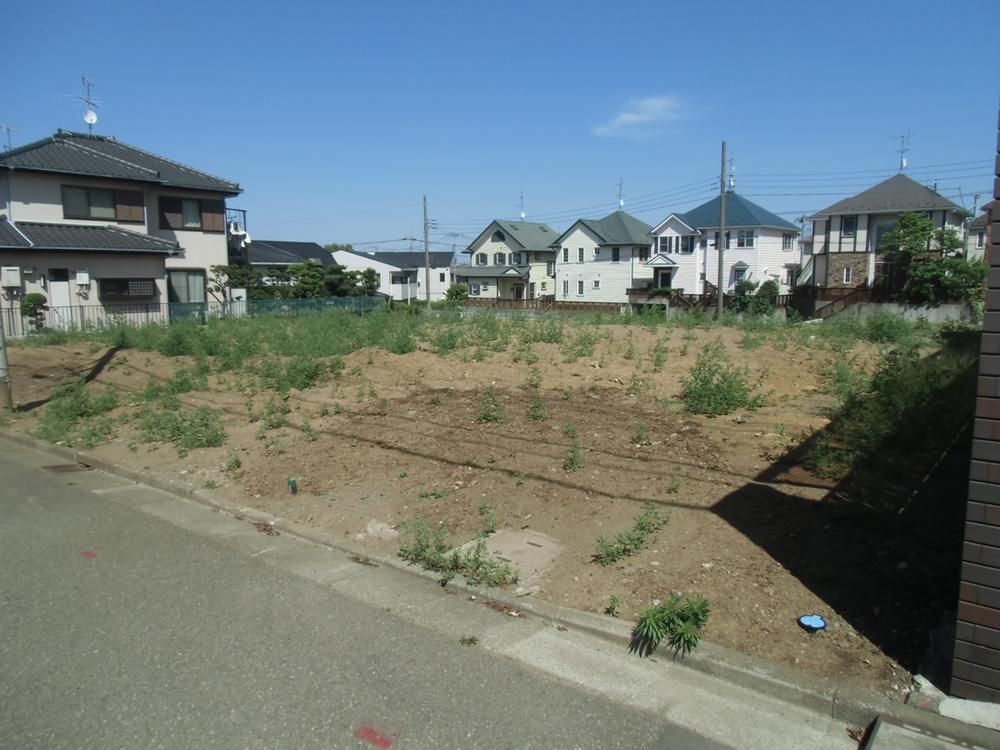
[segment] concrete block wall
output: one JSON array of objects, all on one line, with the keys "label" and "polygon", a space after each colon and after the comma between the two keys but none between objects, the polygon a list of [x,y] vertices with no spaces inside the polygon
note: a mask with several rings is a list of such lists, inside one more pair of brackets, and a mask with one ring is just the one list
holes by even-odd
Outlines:
[{"label": "concrete block wall", "polygon": [[[992,244],[987,250],[986,259],[990,266],[986,308],[980,358],[979,381],[969,486],[951,689],[954,696],[1000,703],[1000,213],[995,208],[992,217]],[[998,115],[998,129],[995,189],[994,196],[1000,198],[1000,115]]]}]

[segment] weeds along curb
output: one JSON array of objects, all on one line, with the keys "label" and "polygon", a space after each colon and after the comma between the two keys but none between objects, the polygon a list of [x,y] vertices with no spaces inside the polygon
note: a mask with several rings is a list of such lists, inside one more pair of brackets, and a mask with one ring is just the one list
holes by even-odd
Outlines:
[{"label": "weeds along curb", "polygon": [[[698,650],[676,661],[682,666],[857,727],[867,727],[878,715],[933,735],[984,748],[1000,747],[1000,732],[963,722],[912,706],[888,700],[874,693],[841,685],[831,680],[802,673],[772,662],[754,658],[703,640]],[[274,515],[217,497],[185,482],[139,471],[75,449],[54,445],[8,429],[0,429],[2,438],[78,463],[235,515],[239,513],[251,520],[271,522]],[[448,589],[472,596],[485,597],[545,622],[587,633],[620,646],[624,657],[631,637],[631,624],[608,617],[566,608],[543,601],[513,596],[501,589],[487,589],[471,586],[456,579],[446,585]],[[292,522],[282,522],[280,528],[284,533],[367,560],[406,574],[437,582],[438,576],[395,557],[375,554],[348,539],[331,540],[330,536]]]}]

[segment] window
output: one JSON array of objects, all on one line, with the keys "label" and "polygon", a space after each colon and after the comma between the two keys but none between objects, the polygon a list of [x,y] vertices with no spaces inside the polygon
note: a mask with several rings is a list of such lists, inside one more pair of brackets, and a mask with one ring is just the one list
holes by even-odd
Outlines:
[{"label": "window", "polygon": [[506,253],[494,253],[493,262],[494,265],[504,265],[506,262]]},{"label": "window", "polygon": [[640,261],[647,261],[649,258],[649,251],[650,251],[649,247],[641,247],[638,252],[638,257]]},{"label": "window", "polygon": [[145,219],[143,192],[67,186],[62,186],[62,197],[64,218],[105,220],[142,223]]},{"label": "window", "polygon": [[848,284],[852,283],[853,279],[853,268],[849,266],[843,267],[843,283]]},{"label": "window", "polygon": [[400,285],[408,283],[409,278],[405,275],[392,275],[391,280],[392,284]]},{"label": "window", "polygon": [[445,282],[446,280],[446,275],[444,272],[440,272],[442,273],[439,273],[439,282]]},{"label": "window", "polygon": [[505,242],[505,234],[501,231],[498,230],[493,233],[491,240],[493,242],[501,242],[499,243]]},{"label": "window", "polygon": [[584,293],[584,281],[580,279],[577,283],[577,295],[581,297]]},{"label": "window", "polygon": [[743,268],[734,268],[734,282],[740,282],[746,280],[746,275],[747,271]]},{"label": "window", "polygon": [[481,282],[481,289],[484,293],[488,291],[489,289],[489,282],[485,280]]},{"label": "window", "polygon": [[599,290],[600,288],[600,281],[599,279],[595,279],[594,281],[593,279],[593,289],[595,290]]},{"label": "window", "polygon": [[[754,247],[754,230],[737,230],[737,248],[750,248]],[[728,246],[728,236],[727,238],[727,248]]]},{"label": "window", "polygon": [[568,248],[563,248],[563,262],[566,263],[570,261],[568,261],[569,255],[569,248],[567,247]]},{"label": "window", "polygon": [[790,287],[794,287],[797,273],[797,266],[787,266],[786,269],[785,284]]},{"label": "window", "polygon": [[857,216],[845,216],[842,218],[841,229],[841,236],[847,238],[852,238],[856,235],[857,220]]},{"label": "window", "polygon": [[480,293],[480,285],[477,283],[469,283],[469,294],[472,296],[478,296]]},{"label": "window", "polygon": [[541,291],[546,291],[547,286],[547,282],[546,281],[542,281],[541,283],[540,281],[540,287]]},{"label": "window", "polygon": [[476,265],[484,266],[488,264],[488,257],[487,253],[477,253],[476,256]]},{"label": "window", "polygon": [[[725,249],[729,249],[731,246],[731,233],[727,231],[725,239]],[[719,246],[719,233],[715,231],[714,236],[714,246],[717,247]]]},{"label": "window", "polygon": [[568,280],[564,280],[562,284],[562,292],[564,297],[569,295],[569,282]]},{"label": "window", "polygon": [[512,254],[512,265],[522,265],[522,255],[519,251]]},{"label": "window", "polygon": [[541,259],[541,253],[535,252],[534,255],[534,260],[536,261],[540,261]]},{"label": "window", "polygon": [[695,245],[695,238],[692,236],[683,236],[679,238],[680,240],[680,251],[684,253],[689,253],[693,252]]},{"label": "window", "polygon": [[555,276],[555,261],[548,261],[546,265],[546,272],[548,276]]},{"label": "window", "polygon": [[155,281],[151,279],[100,279],[99,284],[99,291],[101,300],[127,298],[144,298],[155,297],[157,292]]},{"label": "window", "polygon": [[795,235],[792,233],[783,233],[782,238],[782,251],[789,251],[793,250]]},{"label": "window", "polygon": [[985,231],[981,230],[977,232],[976,239],[976,248],[983,248],[985,245]]},{"label": "window", "polygon": [[196,230],[221,233],[225,231],[224,201],[220,200],[181,198],[163,196],[159,198],[160,229],[187,230]]},{"label": "window", "polygon": [[584,256],[584,248],[578,248],[578,262],[583,263],[585,259]]},{"label": "window", "polygon": [[616,263],[620,261],[620,248],[616,247],[612,247],[612,256],[611,260]]},{"label": "window", "polygon": [[534,299],[536,295],[536,285],[534,282],[530,282],[528,290],[528,299]]},{"label": "window", "polygon": [[205,274],[204,270],[190,271],[178,271],[170,270],[168,274],[168,298],[170,303],[205,303]]}]

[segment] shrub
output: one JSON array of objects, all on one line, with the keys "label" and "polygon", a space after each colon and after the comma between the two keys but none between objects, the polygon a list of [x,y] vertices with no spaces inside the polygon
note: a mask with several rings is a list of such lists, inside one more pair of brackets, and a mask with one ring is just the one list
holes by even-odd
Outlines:
[{"label": "shrub", "polygon": [[481,423],[500,423],[504,421],[506,415],[505,409],[496,392],[495,387],[489,386],[481,395],[479,401],[476,422]]},{"label": "shrub", "polygon": [[44,294],[33,292],[25,295],[20,302],[20,313],[22,317],[26,318],[33,329],[37,331],[41,330],[44,324],[44,313],[48,310],[47,303],[47,298]]},{"label": "shrub", "polygon": [[725,415],[737,409],[756,409],[764,403],[767,396],[760,391],[762,377],[756,382],[750,382],[748,368],[734,366],[720,341],[705,347],[688,375],[682,379],[681,398],[692,412],[710,415]]},{"label": "shrub", "polygon": [[702,597],[687,598],[683,600],[677,594],[671,594],[667,601],[653,604],[642,612],[633,631],[629,650],[642,656],[650,656],[665,638],[674,654],[684,656],[694,650],[700,644],[700,632],[708,620],[710,613],[708,602]]}]

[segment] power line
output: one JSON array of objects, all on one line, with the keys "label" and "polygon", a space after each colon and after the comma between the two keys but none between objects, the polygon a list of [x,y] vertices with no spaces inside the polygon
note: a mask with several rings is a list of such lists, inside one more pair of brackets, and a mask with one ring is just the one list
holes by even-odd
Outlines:
[{"label": "power line", "polygon": [[[890,168],[880,168],[881,169],[819,172],[777,173],[748,173],[743,177],[785,177],[810,176],[861,174],[880,174],[894,171]],[[910,173],[943,167],[949,167],[963,165],[986,165],[993,164],[992,160],[979,160],[940,163],[910,168]]]}]

